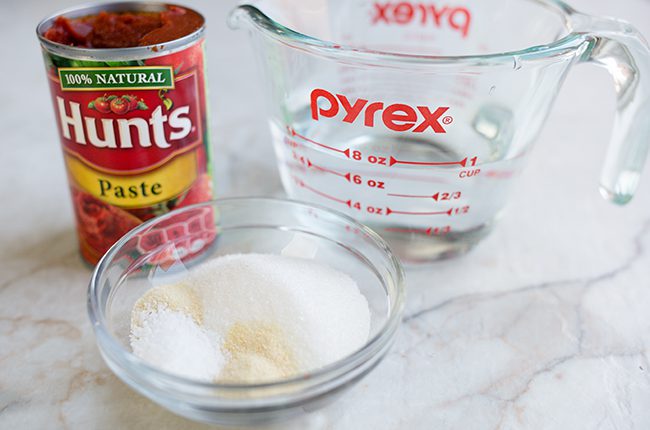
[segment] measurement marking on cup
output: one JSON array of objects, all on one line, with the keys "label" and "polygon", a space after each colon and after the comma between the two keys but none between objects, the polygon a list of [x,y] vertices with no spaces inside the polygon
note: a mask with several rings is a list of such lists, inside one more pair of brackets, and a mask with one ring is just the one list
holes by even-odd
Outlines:
[{"label": "measurement marking on cup", "polygon": [[323,144],[314,140],[308,138],[298,133],[291,127],[286,127],[291,136],[298,137],[306,141],[326,149],[337,152],[345,154],[349,159],[350,155],[350,149],[348,148],[344,150],[339,149],[328,145]]},{"label": "measurement marking on cup", "polygon": [[417,195],[401,194],[387,193],[388,196],[396,197],[409,198],[414,198],[433,199],[434,201],[438,201],[455,200],[459,199],[462,195],[460,191],[450,193],[446,192],[437,192],[432,195]]},{"label": "measurement marking on cup", "polygon": [[345,173],[345,174],[326,168],[314,164],[309,160],[308,160],[307,167],[313,168],[317,170],[332,174],[346,179],[349,183],[351,174],[349,173]]},{"label": "measurement marking on cup", "polygon": [[[478,157],[466,157],[459,161],[435,162],[412,161],[404,160],[399,160],[392,156],[382,156],[371,154],[365,154],[358,150],[351,150],[350,148],[342,149],[336,148],[316,141],[298,133],[292,128],[287,125],[287,130],[292,137],[298,137],[305,141],[323,148],[343,154],[349,159],[362,162],[366,162],[372,165],[381,165],[391,167],[399,164],[421,166],[459,166],[464,168],[468,166],[476,166],[478,161]],[[476,175],[481,170],[478,169],[472,174],[461,172],[461,177],[467,177]],[[285,139],[285,143],[294,148],[297,142]]]},{"label": "measurement marking on cup", "polygon": [[300,155],[294,151],[292,151],[293,158],[298,162],[308,168],[311,168],[328,173],[341,177],[345,179],[349,182],[351,181],[351,173],[341,173],[315,164],[308,158],[304,156]]},{"label": "measurement marking on cup", "polygon": [[467,157],[459,161],[441,162],[431,162],[411,161],[399,160],[392,156],[390,156],[389,162],[389,166],[392,166],[396,164],[414,165],[429,166],[449,166],[458,165],[462,167],[466,167],[469,160],[471,166],[475,166],[478,159],[479,158],[475,157],[471,158]]},{"label": "measurement marking on cup", "polygon": [[452,216],[453,215],[461,215],[469,213],[470,206],[462,206],[464,207],[451,208],[447,210],[443,211],[434,211],[424,212],[406,211],[394,210],[389,207],[386,208],[386,215],[396,214],[407,215],[423,216],[444,215]]},{"label": "measurement marking on cup", "polygon": [[399,233],[410,233],[421,234],[429,236],[439,236],[447,234],[451,232],[451,226],[445,226],[443,227],[429,227],[425,229],[401,228],[390,227],[384,228],[385,231]]},{"label": "measurement marking on cup", "polygon": [[300,179],[294,176],[294,179],[297,185],[310,191],[325,198],[350,206],[350,200],[344,200],[340,199],[316,189],[306,184]]},{"label": "measurement marking on cup", "polygon": [[386,211],[386,215],[394,214],[409,215],[422,215],[426,216],[433,215],[441,215],[445,214],[451,216],[452,214],[453,209],[451,207],[450,209],[445,211],[423,212],[417,212],[405,211],[393,210],[387,206]]},{"label": "measurement marking on cup", "polygon": [[434,211],[422,212],[395,210],[388,207],[383,207],[368,205],[367,206],[358,201],[354,201],[350,199],[345,200],[334,196],[308,185],[301,179],[295,176],[291,176],[299,187],[304,188],[324,198],[346,205],[351,209],[355,209],[360,211],[364,210],[370,214],[384,216],[388,216],[393,214],[400,215],[426,216],[443,215],[447,215],[447,216],[468,214],[470,206],[457,207],[442,211]]},{"label": "measurement marking on cup", "polygon": [[343,173],[314,164],[309,158],[299,154],[294,150],[292,153],[293,159],[303,166],[341,177],[347,180],[347,181],[356,185],[364,185],[372,188],[381,189],[385,189],[385,182],[380,180],[364,178],[360,175],[356,174],[353,175],[351,172]]}]

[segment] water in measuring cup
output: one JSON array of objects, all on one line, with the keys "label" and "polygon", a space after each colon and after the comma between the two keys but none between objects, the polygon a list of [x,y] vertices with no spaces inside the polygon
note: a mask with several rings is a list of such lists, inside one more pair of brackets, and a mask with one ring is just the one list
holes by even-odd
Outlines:
[{"label": "water in measuring cup", "polygon": [[333,122],[312,120],[308,108],[293,114],[291,124],[280,124],[271,119],[271,129],[283,184],[291,198],[320,204],[345,213],[368,225],[389,241],[396,252],[405,261],[422,262],[466,252],[488,233],[493,221],[503,209],[521,158],[508,156],[510,137],[499,129],[498,118],[507,117],[507,112],[488,111],[464,122],[465,130],[458,126],[454,131],[455,139],[436,140],[419,135],[378,133],[377,130]]}]

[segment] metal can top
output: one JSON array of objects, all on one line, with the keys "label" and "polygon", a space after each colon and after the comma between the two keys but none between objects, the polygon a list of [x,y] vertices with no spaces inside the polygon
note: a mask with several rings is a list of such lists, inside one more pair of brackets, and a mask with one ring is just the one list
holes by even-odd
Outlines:
[{"label": "metal can top", "polygon": [[[115,2],[99,4],[88,4],[62,10],[42,20],[36,27],[37,36],[44,47],[50,52],[62,56],[81,60],[102,61],[119,61],[142,60],[172,53],[188,46],[202,38],[205,30],[205,19],[201,14],[192,9],[185,6],[160,2],[146,2],[128,1],[126,2]],[[202,18],[203,24],[195,31],[177,39],[159,44],[124,48],[90,48],[65,45],[44,38],[45,31],[52,26],[57,17],[62,16],[69,18],[78,18],[96,14],[103,11],[110,12],[160,12],[171,6],[179,7],[192,11]]]}]

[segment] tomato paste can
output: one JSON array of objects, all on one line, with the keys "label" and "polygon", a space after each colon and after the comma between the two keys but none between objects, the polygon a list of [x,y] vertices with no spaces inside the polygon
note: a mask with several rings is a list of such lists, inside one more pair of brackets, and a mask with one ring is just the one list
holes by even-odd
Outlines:
[{"label": "tomato paste can", "polygon": [[[46,39],[44,33],[59,16],[74,19],[95,15],[101,12],[155,12],[171,5],[161,3],[137,2],[121,2],[79,7],[59,12],[41,22],[36,29],[41,43],[73,202],[81,254],[92,265],[126,232],[146,220],[174,209],[209,200],[213,197],[207,114],[204,49],[205,22],[196,30],[179,38],[156,45],[121,48],[90,48],[66,45]],[[169,233],[157,231],[155,237],[143,239],[142,247],[153,247],[180,236],[213,238],[214,225],[208,216],[198,222],[190,221],[169,227]],[[178,250],[183,255],[197,254],[207,241],[203,240]]]}]

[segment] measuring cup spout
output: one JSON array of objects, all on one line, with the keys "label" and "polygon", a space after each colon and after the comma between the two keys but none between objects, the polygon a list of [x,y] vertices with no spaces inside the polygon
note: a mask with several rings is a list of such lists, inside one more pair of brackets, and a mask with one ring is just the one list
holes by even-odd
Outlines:
[{"label": "measuring cup spout", "polygon": [[[291,0],[273,0],[269,1],[261,1],[254,4],[242,4],[234,9],[230,14],[227,22],[230,28],[234,30],[241,29],[243,24],[248,24],[252,27],[266,32],[270,35],[282,38],[310,39],[312,38],[292,30],[296,17],[292,15]],[[318,7],[313,9],[314,5],[320,4],[320,2],[305,0],[300,4],[301,16],[306,16],[315,15],[319,13]]]},{"label": "measuring cup spout", "polygon": [[241,29],[243,23],[249,20],[259,20],[266,17],[260,10],[253,6],[249,5],[242,5],[237,7],[231,11],[228,17],[227,23],[230,28],[234,30]]},{"label": "measuring cup spout", "polygon": [[639,32],[629,24],[620,20],[609,18],[599,18],[573,12],[571,19],[576,31],[584,33],[588,46],[580,61],[596,64],[605,68],[610,74],[614,82],[617,98],[617,109],[610,143],[601,177],[600,191],[604,198],[618,204],[624,204],[630,201],[638,186],[640,178],[650,147],[650,60],[650,49],[647,42]]}]

